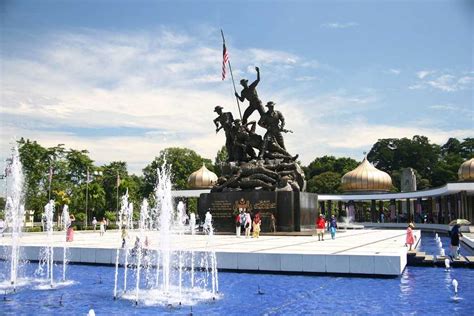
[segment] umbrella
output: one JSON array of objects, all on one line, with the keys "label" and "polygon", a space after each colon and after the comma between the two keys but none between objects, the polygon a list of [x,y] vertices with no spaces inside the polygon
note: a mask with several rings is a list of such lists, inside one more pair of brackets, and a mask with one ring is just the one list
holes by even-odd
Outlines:
[{"label": "umbrella", "polygon": [[471,222],[465,219],[458,219],[451,221],[449,224],[449,226],[453,226],[457,224],[458,225],[471,225]]}]

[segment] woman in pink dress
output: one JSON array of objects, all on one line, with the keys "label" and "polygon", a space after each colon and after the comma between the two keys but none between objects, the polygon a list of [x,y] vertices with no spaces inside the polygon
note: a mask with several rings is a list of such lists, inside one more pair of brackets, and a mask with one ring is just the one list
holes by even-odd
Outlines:
[{"label": "woman in pink dress", "polygon": [[414,225],[415,224],[411,223],[408,226],[406,236],[406,242],[405,246],[409,245],[409,251],[413,250],[412,249],[412,246],[414,243],[416,237],[413,235],[413,231]]},{"label": "woman in pink dress", "polygon": [[72,242],[74,238],[74,230],[72,225],[75,220],[75,216],[71,214],[70,217],[69,222],[69,226],[67,230],[66,241],[68,242]]}]

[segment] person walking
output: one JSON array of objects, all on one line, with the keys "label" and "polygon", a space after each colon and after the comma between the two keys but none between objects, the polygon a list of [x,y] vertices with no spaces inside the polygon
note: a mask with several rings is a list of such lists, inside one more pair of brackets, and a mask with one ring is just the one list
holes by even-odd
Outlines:
[{"label": "person walking", "polygon": [[105,232],[105,219],[102,219],[101,223],[100,221],[100,236],[103,236]]},{"label": "person walking", "polygon": [[261,220],[260,216],[256,216],[260,214],[258,212],[257,214],[254,218],[253,225],[253,238],[259,238],[259,236],[261,229]]},{"label": "person walking", "polygon": [[276,231],[276,219],[273,213],[271,213],[270,220],[270,232],[271,232],[275,233]]},{"label": "person walking", "polygon": [[107,228],[107,219],[104,217],[103,216],[103,220],[102,220],[104,224],[104,232],[106,232]]},{"label": "person walking", "polygon": [[450,236],[450,241],[451,257],[454,259],[459,259],[460,253],[460,236],[461,238],[462,234],[460,231],[460,225],[456,224],[457,225],[454,225],[449,234]]},{"label": "person walking", "polygon": [[332,215],[330,220],[329,227],[330,232],[331,236],[331,237],[334,241],[335,237],[337,228],[337,221],[335,217],[335,215]]},{"label": "person walking", "polygon": [[246,210],[245,215],[245,236],[246,238],[250,238],[250,236],[252,225],[252,220],[250,214],[248,210]]},{"label": "person walking", "polygon": [[408,226],[406,233],[406,242],[405,246],[409,246],[409,251],[412,251],[412,247],[416,238],[413,233],[414,224],[412,223],[411,222]]},{"label": "person walking", "polygon": [[235,220],[236,236],[236,237],[240,237],[241,233],[241,218],[240,213],[236,215]]},{"label": "person walking", "polygon": [[75,221],[75,217],[72,213],[69,218],[69,225],[67,231],[66,238],[66,242],[72,242],[74,238],[74,233],[73,222]]},{"label": "person walking", "polygon": [[240,213],[240,230],[239,237],[243,232],[245,235],[245,231],[246,227],[245,228],[246,220],[246,216],[244,210],[241,210]]},{"label": "person walking", "polygon": [[128,235],[125,226],[124,228],[123,226],[121,235],[122,239],[122,244],[121,248],[124,248],[126,244],[126,240]]},{"label": "person walking", "polygon": [[96,217],[93,217],[92,223],[93,227],[93,231],[96,231],[97,221]]},{"label": "person walking", "polygon": [[316,221],[316,232],[318,237],[318,241],[324,241],[324,232],[326,224],[323,214],[319,214],[319,216],[317,220]]}]

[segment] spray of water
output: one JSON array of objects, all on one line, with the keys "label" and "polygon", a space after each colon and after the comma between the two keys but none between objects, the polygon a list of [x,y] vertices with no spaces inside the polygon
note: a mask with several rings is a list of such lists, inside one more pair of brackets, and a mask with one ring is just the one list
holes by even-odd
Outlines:
[{"label": "spray of water", "polygon": [[10,282],[14,290],[17,284],[20,257],[20,247],[19,242],[24,221],[25,210],[23,202],[23,192],[24,178],[18,150],[18,147],[14,147],[12,159],[10,166],[11,180],[9,187],[5,211],[7,227],[11,227],[11,253],[9,257],[10,262]]},{"label": "spray of water", "polygon": [[[67,231],[71,224],[71,221],[69,216],[68,205],[64,205],[62,213],[62,219],[63,229],[66,235]],[[67,263],[68,245],[67,241],[64,241],[63,252],[63,266],[62,277],[62,281],[66,281],[66,269]]]},{"label": "spray of water", "polygon": [[[130,275],[135,277],[135,292],[126,294],[126,288],[121,289],[123,293],[122,298],[133,300],[136,304],[155,305],[191,305],[198,301],[218,298],[217,262],[215,252],[203,251],[198,253],[184,250],[178,241],[185,240],[187,236],[185,227],[186,213],[184,204],[179,204],[175,209],[171,192],[171,174],[169,166],[164,165],[157,173],[158,179],[153,200],[154,204],[151,208],[147,201],[143,202],[140,209],[140,219],[135,238],[135,245],[132,250],[124,253],[124,261],[129,263],[130,269],[134,269]],[[213,235],[212,220],[209,220],[207,242],[209,248],[212,243]],[[114,293],[114,297],[117,297],[119,291],[117,281],[119,268],[116,260],[116,271]],[[148,236],[156,236],[153,240],[153,249],[148,242]],[[125,265],[123,269],[124,277],[128,267]],[[126,208],[122,207],[121,213],[127,212]]]}]

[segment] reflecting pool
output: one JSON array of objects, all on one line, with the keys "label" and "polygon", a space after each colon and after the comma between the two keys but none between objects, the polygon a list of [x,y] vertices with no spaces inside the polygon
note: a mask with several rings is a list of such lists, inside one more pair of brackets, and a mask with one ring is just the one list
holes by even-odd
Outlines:
[{"label": "reflecting pool", "polygon": [[[82,265],[70,265],[68,275],[75,281],[68,285],[51,289],[47,287],[34,286],[31,282],[23,282],[23,286],[19,286],[16,293],[1,292],[0,301],[0,315],[85,315],[92,307],[97,315],[167,315],[219,315],[297,315],[320,314],[371,314],[375,315],[419,313],[425,315],[472,315],[474,310],[474,269],[456,268],[447,273],[444,268],[426,267],[408,267],[400,278],[359,278],[343,277],[234,273],[220,272],[220,294],[218,299],[203,301],[193,306],[185,305],[146,306],[142,304],[135,306],[133,300],[113,300],[114,274],[114,267]],[[459,281],[459,296],[455,297],[452,282],[453,277]],[[31,275],[37,265],[28,263],[25,267],[27,275]],[[0,271],[3,270],[5,262],[0,262]]]}]

